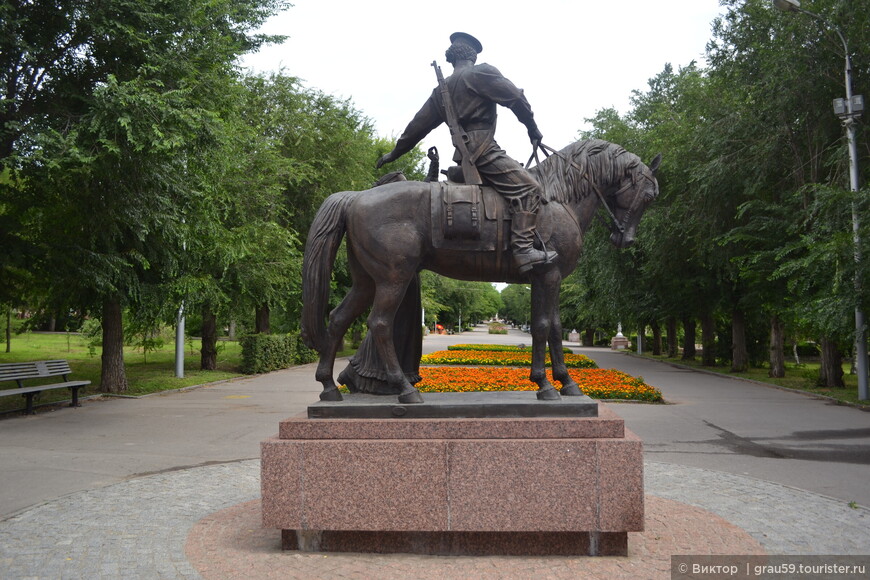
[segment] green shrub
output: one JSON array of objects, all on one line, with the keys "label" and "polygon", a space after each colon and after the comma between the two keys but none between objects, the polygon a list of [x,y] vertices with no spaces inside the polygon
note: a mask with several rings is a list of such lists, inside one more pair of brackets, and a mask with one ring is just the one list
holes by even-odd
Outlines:
[{"label": "green shrub", "polygon": [[241,371],[246,374],[257,374],[290,367],[295,365],[304,364],[317,360],[316,353],[305,346],[297,334],[254,334],[243,337],[240,341],[242,349],[242,356]]},{"label": "green shrub", "polygon": [[298,334],[292,334],[293,342],[292,353],[293,351],[293,365],[299,365],[306,364],[317,361],[319,357],[317,352],[307,347]]}]

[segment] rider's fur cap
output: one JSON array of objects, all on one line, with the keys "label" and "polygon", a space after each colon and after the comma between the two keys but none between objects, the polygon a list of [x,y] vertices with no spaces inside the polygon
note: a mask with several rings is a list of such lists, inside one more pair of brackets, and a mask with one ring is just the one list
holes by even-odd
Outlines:
[{"label": "rider's fur cap", "polygon": [[459,43],[468,45],[475,50],[478,54],[482,52],[482,45],[478,39],[469,34],[462,32],[456,32],[450,35],[450,41],[454,44]]}]

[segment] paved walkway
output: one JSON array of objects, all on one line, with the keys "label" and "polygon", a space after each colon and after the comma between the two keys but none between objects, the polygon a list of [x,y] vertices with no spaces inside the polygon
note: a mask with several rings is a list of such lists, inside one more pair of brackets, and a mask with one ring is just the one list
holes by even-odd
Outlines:
[{"label": "paved walkway", "polygon": [[[0,578],[198,578],[229,577],[214,574],[242,561],[250,579],[264,561],[272,567],[264,569],[286,578],[373,578],[366,571],[385,577],[458,578],[485,563],[493,577],[526,578],[545,572],[564,571],[553,577],[568,577],[591,566],[605,578],[620,577],[619,571],[632,561],[629,578],[669,577],[669,567],[649,572],[643,560],[628,558],[603,558],[591,565],[588,559],[556,558],[440,558],[436,557],[319,555],[281,552],[277,530],[258,530],[258,505],[241,521],[229,519],[233,541],[245,548],[227,563],[217,547],[211,553],[199,547],[185,548],[197,523],[217,513],[259,499],[259,460],[250,460],[148,476],[52,500],[0,523]],[[870,513],[864,509],[853,509],[838,501],[800,490],[745,477],[663,463],[646,462],[648,528],[661,537],[663,530],[648,522],[656,497],[698,507],[745,531],[766,552],[776,554],[866,554],[870,543]],[[697,547],[696,537],[711,518],[666,503],[664,516],[677,519],[674,540],[656,538],[680,554]],[[715,519],[713,533],[720,549],[737,546],[743,555],[753,548],[752,542],[728,541],[727,525]],[[651,551],[649,538],[639,547],[639,534],[631,534],[630,551]],[[218,534],[199,534],[198,544],[221,540]]]},{"label": "paved walkway", "polygon": [[[870,504],[856,493],[870,488],[867,478],[844,488],[835,484],[844,468],[851,474],[866,475],[865,451],[870,414],[726,378],[707,379],[695,373],[597,350],[600,366],[619,366],[662,388],[673,406],[619,405],[615,409],[646,442],[647,532],[630,535],[630,558],[573,559],[569,558],[447,558],[407,556],[314,555],[280,551],[278,532],[258,529],[259,463],[258,442],[273,433],[278,420],[304,408],[317,394],[309,366],[176,394],[139,400],[92,402],[82,408],[0,421],[0,532],[0,578],[375,578],[520,578],[531,577],[670,578],[668,555],[684,553],[750,553],[758,549],[774,554],[868,554],[870,550],[870,510],[850,503]],[[428,337],[425,348],[434,351],[457,337]],[[470,334],[461,341],[494,342],[493,336]],[[792,424],[770,410],[782,406]],[[834,461],[826,461],[818,450],[827,451]],[[523,337],[509,336],[502,340],[515,343]],[[793,437],[795,431],[817,433]]]}]

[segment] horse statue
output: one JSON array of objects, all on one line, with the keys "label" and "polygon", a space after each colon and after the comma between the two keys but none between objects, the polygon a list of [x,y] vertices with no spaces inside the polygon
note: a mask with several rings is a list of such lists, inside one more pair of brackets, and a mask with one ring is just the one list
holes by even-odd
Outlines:
[{"label": "horse statue", "polygon": [[[661,160],[660,153],[648,166],[621,146],[598,139],[577,141],[529,169],[545,190],[538,225],[540,245],[559,254],[556,263],[537,266],[525,275],[518,274],[508,249],[510,217],[506,202],[490,188],[407,181],[394,182],[368,190],[338,192],[324,200],[312,224],[304,251],[302,330],[303,341],[320,355],[315,377],[324,386],[319,399],[326,401],[343,400],[332,375],[336,354],[348,327],[370,306],[367,322],[372,341],[383,366],[383,376],[401,404],[423,403],[422,395],[409,381],[399,362],[394,341],[394,319],[410,285],[417,284],[417,273],[424,268],[457,279],[495,282],[532,283],[532,359],[530,380],[538,385],[537,399],[551,400],[584,394],[568,372],[564,360],[559,305],[560,282],[576,268],[581,252],[583,236],[601,204],[609,215],[610,242],[621,249],[632,245],[643,211],[657,197],[659,189],[655,176]],[[352,288],[326,321],[332,266],[342,239],[345,235]],[[544,359],[549,341],[553,378],[562,384],[558,392],[547,378]]]}]

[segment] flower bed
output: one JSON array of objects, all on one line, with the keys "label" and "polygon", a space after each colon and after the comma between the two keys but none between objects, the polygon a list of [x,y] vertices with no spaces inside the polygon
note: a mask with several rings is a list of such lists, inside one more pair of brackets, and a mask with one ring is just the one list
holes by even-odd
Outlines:
[{"label": "flower bed", "polygon": [[[510,352],[531,352],[531,346],[517,345],[491,344],[458,344],[449,346],[446,348],[451,351],[455,350],[460,351],[487,351]],[[568,354],[573,354],[572,350],[564,346],[562,351]]]},{"label": "flower bed", "polygon": [[[422,392],[523,391],[537,391],[537,385],[528,380],[528,369],[471,367],[421,367],[420,372],[423,380],[415,386]],[[645,383],[641,377],[634,377],[626,373],[613,369],[572,369],[568,372],[587,396],[597,399],[638,400],[653,402],[662,402],[662,396],[659,390]],[[553,376],[548,370],[548,378],[552,382]]]},{"label": "flower bed", "polygon": [[[421,357],[421,365],[480,365],[503,366],[531,366],[531,351],[461,350],[449,350],[447,351],[437,351]],[[565,363],[568,368],[597,368],[596,363],[585,355],[565,354]],[[550,364],[550,357],[547,353],[545,364]]]}]

